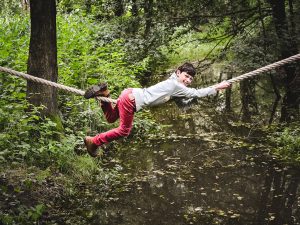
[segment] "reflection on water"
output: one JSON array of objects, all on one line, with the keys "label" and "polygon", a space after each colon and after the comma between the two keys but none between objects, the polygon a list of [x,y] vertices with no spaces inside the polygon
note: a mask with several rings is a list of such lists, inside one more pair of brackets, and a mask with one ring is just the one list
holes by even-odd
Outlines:
[{"label": "reflection on water", "polygon": [[193,114],[184,113],[172,108],[167,108],[164,115],[155,111],[162,123],[171,125],[169,135],[162,137],[157,136],[142,142],[133,141],[119,156],[125,173],[132,179],[128,186],[128,191],[121,193],[105,207],[105,212],[98,221],[94,221],[94,224],[150,225],[171,224],[175,225],[186,224],[231,224],[235,225],[244,224],[266,224],[271,225],[300,224],[300,203],[299,184],[300,174],[299,170],[281,166],[265,154],[257,144],[251,147],[243,146],[238,147],[230,142],[228,133],[237,131],[236,135],[244,135],[250,131],[236,130],[229,126],[229,119],[219,117],[213,118],[212,114],[204,114],[204,110],[194,110]]}]

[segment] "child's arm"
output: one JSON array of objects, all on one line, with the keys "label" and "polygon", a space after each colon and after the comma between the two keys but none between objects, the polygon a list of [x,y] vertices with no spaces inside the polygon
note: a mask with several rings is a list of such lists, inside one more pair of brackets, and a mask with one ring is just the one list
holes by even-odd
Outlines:
[{"label": "child's arm", "polygon": [[214,86],[214,87],[217,91],[225,89],[230,87],[231,85],[232,84],[226,81],[224,81],[220,83]]},{"label": "child's arm", "polygon": [[189,88],[183,85],[184,84],[179,84],[176,89],[174,93],[174,97],[178,97],[195,98],[199,98],[204,97],[210,95],[216,94],[217,92],[217,91],[225,89],[231,86],[231,85],[229,82],[225,81],[223,82],[218,84],[214,86],[205,88],[197,89],[193,88]]},{"label": "child's arm", "polygon": [[193,103],[197,102],[197,98],[198,98],[210,95],[216,94],[217,91],[230,87],[232,85],[228,82],[225,81],[212,87],[205,88],[199,89],[189,88],[181,84],[177,86],[173,95],[176,105],[181,108],[189,108]]}]

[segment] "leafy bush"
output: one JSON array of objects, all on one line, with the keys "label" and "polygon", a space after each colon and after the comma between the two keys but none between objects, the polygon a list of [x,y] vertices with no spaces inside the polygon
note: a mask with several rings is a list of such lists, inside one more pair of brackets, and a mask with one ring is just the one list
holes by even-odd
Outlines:
[{"label": "leafy bush", "polygon": [[270,135],[270,139],[273,144],[275,144],[274,152],[280,156],[280,158],[285,159],[291,161],[295,161],[300,162],[300,128],[296,125],[290,125],[289,127],[285,127],[282,131],[277,131]]},{"label": "leafy bush", "polygon": [[31,107],[34,111],[26,111],[30,105],[23,100],[23,104],[17,103],[8,103],[1,99],[1,104],[5,104],[0,108],[1,116],[1,121],[0,144],[1,148],[0,155],[0,161],[4,162],[5,160],[21,162],[25,160],[29,164],[37,164],[41,166],[50,166],[54,161],[57,166],[62,166],[66,155],[73,155],[74,143],[76,143],[75,137],[70,135],[67,137],[62,136],[57,130],[57,124],[48,119],[41,120],[39,113],[39,108]]},{"label": "leafy bush", "polygon": [[1,215],[0,216],[0,223],[1,221],[4,225],[19,224],[27,225],[36,223],[41,217],[45,209],[45,207],[43,204],[39,204],[34,207],[29,207],[21,206],[15,209],[15,212],[16,210],[18,214],[15,216],[9,215],[8,213],[4,213]]},{"label": "leafy bush", "polygon": [[[0,161],[25,161],[30,164],[46,167],[51,165],[56,166],[63,170],[68,170],[69,163],[74,162],[74,149],[76,145],[82,144],[82,138],[87,133],[94,134],[114,126],[104,121],[100,107],[93,101],[82,100],[82,97],[59,92],[59,107],[64,128],[64,134],[59,131],[56,123],[49,119],[41,119],[38,108],[29,105],[25,99],[26,95],[26,81],[6,74],[1,74],[0,127]],[[144,71],[147,65],[142,62],[136,65],[127,63],[122,38],[103,42],[99,34],[105,33],[106,27],[95,23],[91,20],[75,14],[68,15],[58,15],[58,48],[59,82],[66,85],[84,89],[88,86],[103,81],[107,81],[113,97],[117,97],[124,88],[131,87],[138,87],[139,85],[135,78]],[[12,17],[5,17],[1,19],[3,25],[0,29],[1,57],[0,64],[21,71],[26,71],[29,43],[29,20],[27,16],[16,15]],[[149,130],[156,126],[149,120],[138,116],[135,128],[141,127]],[[34,111],[27,111],[30,106]],[[136,132],[142,135],[143,132]]]},{"label": "leafy bush", "polygon": [[112,90],[118,95],[124,88],[131,87],[136,87],[140,84],[134,79],[138,74],[142,73],[146,66],[143,63],[134,65],[126,62],[126,54],[123,46],[125,42],[121,39],[113,39],[109,42],[103,41],[102,37],[98,35],[105,33],[106,27],[92,22],[89,18],[84,18],[75,14],[69,15],[62,15],[58,17],[58,48],[59,70],[59,78],[61,82],[67,85],[74,85],[80,88],[85,88],[89,85],[104,81],[108,82]]}]

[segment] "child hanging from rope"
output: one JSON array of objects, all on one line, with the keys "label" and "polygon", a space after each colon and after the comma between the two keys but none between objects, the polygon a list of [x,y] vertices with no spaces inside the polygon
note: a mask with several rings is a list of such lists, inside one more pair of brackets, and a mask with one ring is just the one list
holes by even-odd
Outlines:
[{"label": "child hanging from rope", "polygon": [[[101,133],[93,137],[87,136],[85,137],[84,142],[88,153],[93,157],[97,157],[98,153],[97,148],[102,145],[113,141],[121,137],[128,136],[132,128],[135,111],[136,112],[148,106],[150,107],[164,103],[171,99],[178,98],[198,98],[214,94],[218,91],[230,87],[230,83],[225,81],[216,85],[214,88],[209,87],[201,89],[187,88],[191,84],[196,73],[196,71],[193,65],[189,63],[183,63],[167,80],[157,83],[157,84],[147,88],[133,88],[125,89],[118,98],[116,106],[114,108],[109,102],[101,102],[101,107],[108,122],[113,124],[119,117],[120,121],[119,127],[113,129],[103,133]],[[85,93],[84,97],[88,99],[100,96],[105,97],[109,97],[110,93],[105,83],[100,83],[102,84],[95,85],[89,88]]]}]

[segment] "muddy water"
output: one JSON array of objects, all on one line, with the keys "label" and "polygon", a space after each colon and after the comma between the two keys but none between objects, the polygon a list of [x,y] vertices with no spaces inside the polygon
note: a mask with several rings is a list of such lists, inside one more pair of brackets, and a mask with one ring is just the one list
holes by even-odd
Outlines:
[{"label": "muddy water", "polygon": [[130,181],[127,186],[127,191],[115,195],[110,202],[104,206],[103,214],[95,224],[146,225],[216,224],[249,225],[256,224],[300,224],[300,190],[299,186],[300,169],[284,166],[268,154],[268,148],[263,145],[263,135],[255,132],[250,128],[245,129],[240,127],[234,126],[233,119],[216,111],[216,107],[207,104],[185,111],[179,110],[172,104],[152,111],[160,124],[167,125],[165,134],[158,134],[145,140],[136,140],[132,138],[126,149],[119,154],[121,169]]}]

